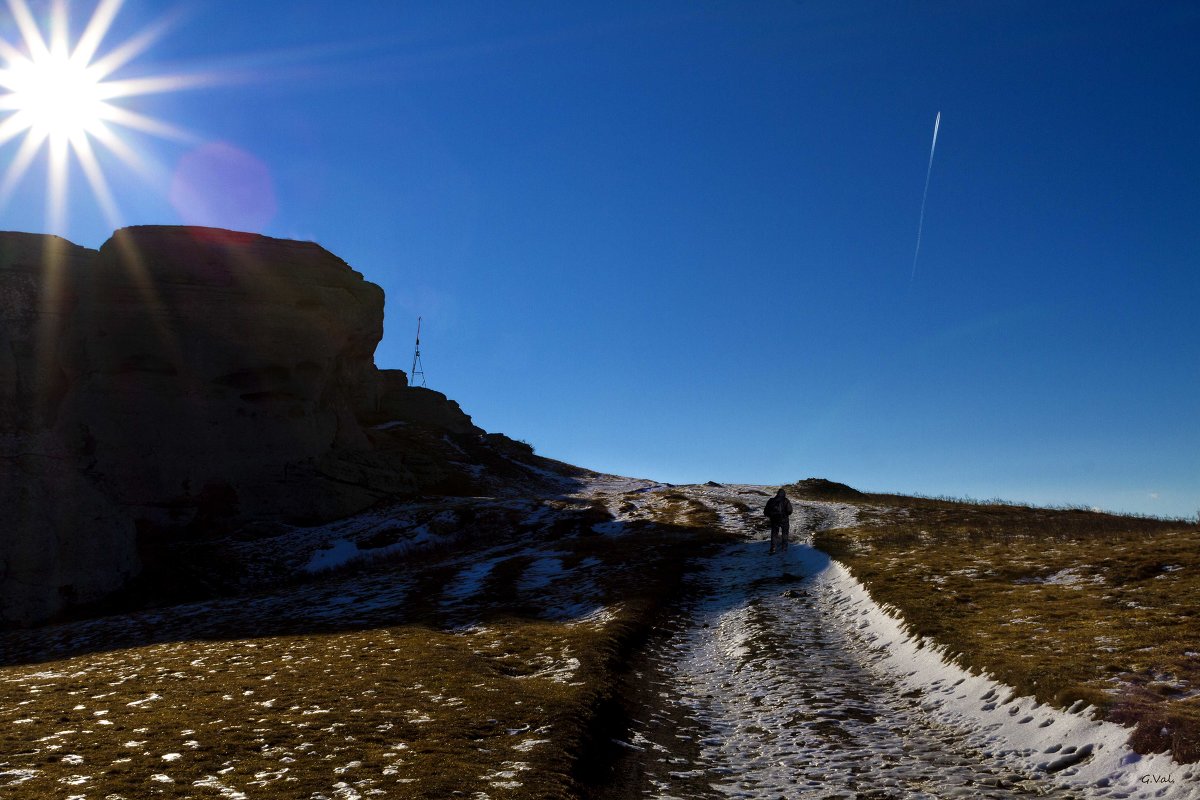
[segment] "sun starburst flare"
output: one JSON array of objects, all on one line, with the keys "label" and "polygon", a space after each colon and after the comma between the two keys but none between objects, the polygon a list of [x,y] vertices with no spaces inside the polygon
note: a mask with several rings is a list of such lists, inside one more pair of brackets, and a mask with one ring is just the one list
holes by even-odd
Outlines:
[{"label": "sun starburst flare", "polygon": [[100,47],[125,0],[100,0],[79,38],[72,44],[69,31],[68,0],[53,0],[47,20],[49,30],[45,33],[25,0],[7,0],[7,6],[21,38],[16,44],[0,39],[0,115],[0,148],[23,136],[0,182],[0,208],[4,207],[44,146],[47,150],[47,218],[51,231],[64,230],[70,161],[73,155],[108,221],[116,228],[120,215],[93,145],[94,141],[134,171],[147,174],[150,164],[120,136],[122,128],[179,141],[195,141],[195,137],[176,126],[132,110],[114,102],[148,94],[169,92],[205,84],[208,79],[199,75],[168,75],[114,80],[114,74],[146,51],[166,31],[166,24],[156,24],[100,55]]}]

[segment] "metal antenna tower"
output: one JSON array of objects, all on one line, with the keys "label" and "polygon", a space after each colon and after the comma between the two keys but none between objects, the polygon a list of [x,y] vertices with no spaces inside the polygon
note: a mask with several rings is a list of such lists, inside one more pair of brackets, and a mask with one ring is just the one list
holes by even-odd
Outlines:
[{"label": "metal antenna tower", "polygon": [[421,321],[422,319],[419,315],[413,363],[409,378],[409,386],[416,386],[417,376],[420,375],[420,385],[427,388],[426,381],[420,354],[420,339]]}]

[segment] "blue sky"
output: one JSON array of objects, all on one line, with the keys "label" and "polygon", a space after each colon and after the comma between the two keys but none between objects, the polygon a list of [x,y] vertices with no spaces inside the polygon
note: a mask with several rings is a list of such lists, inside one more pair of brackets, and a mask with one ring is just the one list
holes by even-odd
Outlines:
[{"label": "blue sky", "polygon": [[[596,3],[197,2],[185,6],[126,0],[100,53],[166,17],[168,31],[114,77],[205,72],[216,79],[199,87],[116,102],[191,132],[186,141],[122,133],[154,166],[140,177],[100,150],[122,224],[201,222],[320,242],[387,291],[387,322],[377,364],[409,369],[417,314],[425,318],[422,354],[430,386],[456,398],[481,426],[532,442],[542,454],[597,469],[666,480],[778,483],[822,475],[863,489],[995,498],[1192,517],[1200,507],[1200,338],[1194,324],[1200,281],[1200,7],[1193,3],[700,2]],[[67,217],[56,232],[95,248],[112,230],[74,163]],[[0,227],[46,231],[44,156],[17,185]],[[913,256],[934,117],[942,115],[915,278]],[[72,3],[73,30],[84,27],[94,3]],[[17,139],[0,148],[0,168],[17,152]],[[0,37],[20,40],[6,11]]]}]

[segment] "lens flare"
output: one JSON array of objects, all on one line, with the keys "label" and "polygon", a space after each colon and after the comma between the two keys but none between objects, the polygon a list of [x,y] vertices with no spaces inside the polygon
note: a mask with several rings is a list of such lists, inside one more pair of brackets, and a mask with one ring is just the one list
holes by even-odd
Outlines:
[{"label": "lens flare", "polygon": [[70,157],[77,161],[100,208],[114,228],[119,225],[119,212],[96,154],[93,142],[135,171],[146,173],[147,163],[119,137],[120,127],[174,140],[195,141],[186,131],[111,102],[147,94],[168,92],[205,83],[203,76],[174,75],[114,81],[113,74],[152,46],[167,28],[162,24],[152,26],[100,56],[98,52],[124,0],[101,0],[75,44],[70,43],[67,0],[55,0],[50,7],[47,33],[39,26],[26,0],[6,0],[21,37],[17,44],[0,39],[0,109],[0,148],[21,139],[0,183],[0,210],[6,204],[44,146],[48,154],[47,222],[52,231],[64,232]]}]

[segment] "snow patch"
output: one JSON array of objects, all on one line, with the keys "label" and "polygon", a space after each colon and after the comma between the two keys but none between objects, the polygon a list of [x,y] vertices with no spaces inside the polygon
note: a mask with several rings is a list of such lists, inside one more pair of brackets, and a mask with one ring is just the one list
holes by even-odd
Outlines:
[{"label": "snow patch", "polygon": [[930,640],[909,634],[900,620],[880,607],[844,566],[831,560],[815,583],[830,594],[838,616],[849,634],[872,649],[875,667],[898,682],[903,687],[920,693],[922,710],[940,723],[963,730],[972,744],[1004,764],[1051,777],[1057,783],[1080,789],[1102,787],[1104,796],[1165,799],[1200,798],[1200,786],[1176,783],[1147,789],[1151,777],[1178,773],[1182,768],[1166,754],[1138,755],[1125,744],[1132,731],[1122,726],[1090,718],[1091,706],[1064,711],[1044,706],[1031,697],[1017,697],[1013,689],[984,674],[975,675],[952,663],[942,648]]},{"label": "snow patch", "polygon": [[450,582],[445,588],[443,604],[448,604],[473,597],[479,593],[488,577],[499,562],[506,561],[509,555],[503,555],[473,564],[461,570]]},{"label": "snow patch", "polygon": [[518,591],[525,593],[548,587],[552,583],[562,577],[565,573],[562,558],[566,553],[554,553],[540,557],[527,567],[517,584]]},{"label": "snow patch", "polygon": [[1074,588],[1082,588],[1087,585],[1104,584],[1104,579],[1098,575],[1089,577],[1081,575],[1075,568],[1066,568],[1045,577],[1025,577],[1017,579],[1015,583],[1024,584],[1055,585]]}]

